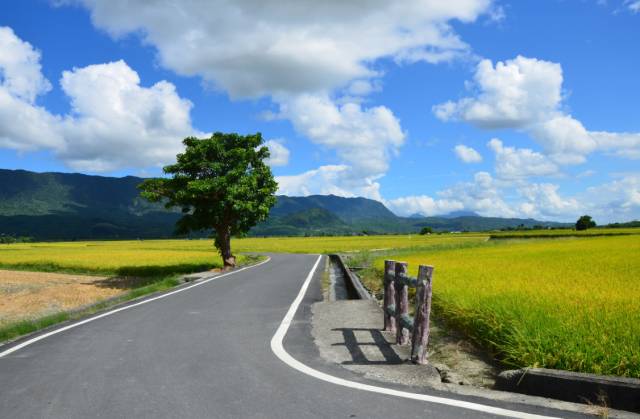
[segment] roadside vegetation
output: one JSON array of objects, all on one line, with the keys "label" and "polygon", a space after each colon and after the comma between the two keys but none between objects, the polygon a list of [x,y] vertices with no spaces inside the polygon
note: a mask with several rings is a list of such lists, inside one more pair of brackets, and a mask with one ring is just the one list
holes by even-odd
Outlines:
[{"label": "roadside vegetation", "polygon": [[492,351],[496,358],[511,367],[542,367],[600,374],[626,376],[640,378],[640,252],[640,237],[636,235],[603,237],[568,238],[561,240],[510,240],[490,241],[478,246],[453,249],[440,248],[403,250],[374,254],[365,252],[355,256],[350,263],[367,267],[361,272],[366,286],[380,297],[382,293],[383,262],[386,258],[409,262],[410,274],[416,276],[419,263],[436,266],[434,281],[434,314]]},{"label": "roadside vegetation", "polygon": [[[409,262],[411,274],[415,275],[418,264],[430,264],[436,267],[434,283],[434,314],[487,348],[506,365],[512,367],[542,367],[640,378],[640,261],[640,229],[611,229],[593,228],[584,231],[566,230],[520,231],[495,233],[508,240],[490,240],[490,234],[483,233],[365,236],[241,238],[232,240],[233,249],[238,253],[238,263],[245,264],[255,260],[247,252],[342,253],[348,255],[350,265],[358,268],[366,286],[378,297],[382,296],[382,270],[384,258]],[[222,260],[210,240],[147,240],[133,241],[47,243],[16,243],[0,245],[0,269],[72,273],[135,279],[122,288],[118,298],[123,300],[175,286],[179,274],[224,267]],[[65,312],[0,327],[0,341],[79,315]],[[11,296],[0,287],[0,298]]]},{"label": "roadside vegetation", "polygon": [[[116,304],[151,293],[167,290],[179,284],[179,275],[189,273],[223,268],[222,259],[210,241],[160,240],[156,241],[119,241],[51,243],[16,243],[0,245],[0,269],[16,271],[27,271],[72,274],[77,276],[63,277],[50,276],[41,278],[36,274],[10,275],[6,272],[0,272],[0,342],[29,333],[62,321],[76,319]],[[262,259],[256,256],[239,255],[237,262],[242,266]]]}]

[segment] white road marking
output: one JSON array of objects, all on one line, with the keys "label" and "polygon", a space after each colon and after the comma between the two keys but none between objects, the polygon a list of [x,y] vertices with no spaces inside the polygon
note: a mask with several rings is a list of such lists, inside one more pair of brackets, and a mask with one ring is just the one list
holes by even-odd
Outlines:
[{"label": "white road marking", "polygon": [[294,300],[271,341],[271,348],[274,354],[282,361],[291,367],[303,373],[318,379],[334,384],[350,388],[404,398],[452,406],[487,413],[503,416],[526,419],[543,418],[549,419],[553,417],[538,415],[469,402],[453,399],[403,391],[365,384],[347,380],[324,373],[307,366],[292,357],[283,347],[283,340],[293,320],[298,308],[304,297],[322,256],[319,256]]},{"label": "white road marking", "polygon": [[165,298],[171,295],[186,291],[195,287],[203,285],[211,281],[215,280],[249,269],[268,263],[271,259],[269,256],[265,261],[223,274],[213,277],[180,289],[176,290],[132,304],[109,311],[100,314],[74,323],[35,337],[12,347],[0,353],[0,358],[4,357],[23,348],[46,338],[68,330],[94,321],[128,309],[142,305],[154,301]]}]

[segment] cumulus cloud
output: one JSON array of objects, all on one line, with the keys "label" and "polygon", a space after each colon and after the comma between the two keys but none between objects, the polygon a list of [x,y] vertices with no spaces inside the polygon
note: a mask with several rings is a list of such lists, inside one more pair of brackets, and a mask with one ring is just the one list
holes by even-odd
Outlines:
[{"label": "cumulus cloud", "polygon": [[562,70],[560,64],[519,56],[514,59],[494,64],[489,60],[485,59],[478,64],[474,78],[473,87],[477,89],[476,96],[464,98],[456,102],[448,102],[434,107],[435,114],[442,120],[462,120],[484,128],[492,129],[503,128],[519,128],[544,119],[555,112],[561,100]]},{"label": "cumulus cloud", "polygon": [[49,91],[51,88],[49,81],[42,75],[40,61],[40,52],[34,49],[29,43],[24,41],[17,37],[11,28],[7,27],[0,27],[0,45],[2,52],[0,55],[0,85],[5,92],[10,95],[29,103],[33,103],[36,97]]},{"label": "cumulus cloud", "polygon": [[420,214],[426,216],[430,216],[450,213],[450,212],[463,209],[464,205],[461,201],[442,199],[435,199],[426,195],[421,195],[417,196],[412,196],[402,197],[390,200],[384,202],[390,210],[401,216],[409,216],[415,214]]},{"label": "cumulus cloud", "polygon": [[325,165],[313,170],[308,171],[298,175],[280,176],[276,177],[279,187],[278,193],[291,196],[304,196],[316,194],[329,194],[346,197],[353,197],[360,196],[382,201],[380,193],[380,186],[376,179],[359,177],[354,173],[352,168],[346,165]]},{"label": "cumulus cloud", "polygon": [[588,188],[582,195],[582,199],[590,204],[590,209],[594,216],[599,217],[606,222],[615,221],[636,220],[640,219],[640,173],[630,173],[612,181],[604,184]]},{"label": "cumulus cloud", "polygon": [[519,211],[523,216],[540,218],[545,219],[554,218],[573,219],[580,215],[586,209],[574,198],[570,198],[562,197],[559,193],[559,186],[551,183],[537,183],[520,186],[517,191],[525,198],[525,202],[521,203],[518,207]]},{"label": "cumulus cloud", "polygon": [[198,75],[234,97],[255,97],[265,95],[307,93],[317,91],[331,91],[357,79],[367,79],[379,73],[372,64],[378,59],[387,57],[402,61],[442,61],[467,53],[468,47],[454,32],[448,22],[454,20],[470,22],[491,9],[491,0],[412,0],[399,3],[379,0],[364,0],[341,2],[320,2],[312,0],[263,1],[259,0],[188,0],[176,4],[159,0],[132,2],[125,0],[71,0],[66,3],[79,3],[89,9],[94,24],[117,38],[133,33],[141,35],[145,43],[156,46],[160,64],[182,75]]},{"label": "cumulus cloud", "polygon": [[0,28],[0,51],[12,51],[12,57],[8,58],[3,54],[0,60],[0,72],[3,78],[0,87],[0,146],[21,151],[50,150],[72,169],[100,172],[133,167],[142,168],[168,164],[182,148],[181,138],[198,133],[192,128],[190,118],[191,102],[179,97],[174,86],[166,81],[159,82],[150,87],[141,86],[138,74],[122,61],[77,68],[63,73],[60,84],[71,103],[71,112],[66,115],[54,115],[35,103],[36,97],[47,92],[51,86],[41,73],[38,53],[27,43],[20,40],[9,28]]},{"label": "cumulus cloud", "polygon": [[495,170],[497,176],[503,179],[509,179],[513,180],[526,178],[532,176],[546,176],[558,174],[559,170],[558,166],[542,154],[526,148],[522,149],[504,146],[502,142],[498,138],[493,138],[486,144],[495,154],[496,161]]},{"label": "cumulus cloud", "polygon": [[283,140],[273,139],[275,140],[268,140],[263,144],[268,148],[270,152],[270,156],[266,163],[272,166],[285,166],[289,163],[290,150],[283,145]]},{"label": "cumulus cloud", "polygon": [[364,108],[359,103],[346,103],[338,106],[326,95],[301,95],[284,101],[281,106],[281,115],[291,120],[294,128],[315,143],[336,151],[338,157],[351,167],[356,175],[367,178],[374,178],[383,175],[388,168],[390,157],[395,155],[406,138],[398,120],[389,109],[383,106]]},{"label": "cumulus cloud", "polygon": [[625,221],[640,219],[640,173],[632,173],[622,174],[612,181],[588,188],[583,192],[570,196],[561,193],[559,185],[551,183],[530,183],[526,181],[510,182],[494,178],[488,172],[477,172],[471,182],[461,182],[449,188],[437,192],[437,198],[424,195],[403,197],[385,202],[397,215],[406,215],[421,213],[427,215],[445,214],[455,210],[467,210],[476,212],[484,216],[531,218],[546,220],[558,220],[573,222],[581,215],[590,214],[601,224],[617,221]]},{"label": "cumulus cloud", "polygon": [[345,170],[335,172],[320,168],[298,176],[331,177],[335,190],[347,194],[365,190],[370,197],[376,195],[379,186],[376,180],[387,171],[389,162],[403,142],[405,136],[396,117],[384,106],[364,107],[365,96],[380,90],[382,73],[376,63],[381,59],[389,59],[399,64],[421,61],[436,63],[469,56],[470,49],[453,30],[451,21],[470,22],[493,11],[492,0],[411,0],[400,3],[377,0],[362,0],[342,2],[321,2],[310,0],[261,1],[189,0],[176,4],[159,0],[132,2],[125,0],[66,0],[87,7],[95,25],[117,38],[132,34],[140,36],[145,43],[156,47],[159,64],[182,75],[202,77],[205,83],[227,93],[233,98],[270,97],[280,108],[277,116],[289,119],[297,131],[332,154],[336,154]]},{"label": "cumulus cloud", "polygon": [[472,210],[483,216],[489,216],[512,217],[518,214],[503,200],[503,191],[505,184],[501,181],[494,178],[487,172],[477,172],[472,182],[461,182],[451,187],[439,192],[438,195],[443,199],[460,202],[463,209]]},{"label": "cumulus cloud", "polygon": [[448,101],[433,108],[434,115],[443,121],[460,120],[484,129],[514,128],[527,133],[542,146],[546,155],[557,164],[577,164],[584,163],[588,155],[595,151],[604,151],[617,156],[637,159],[640,155],[640,133],[589,132],[581,122],[562,110],[562,88],[563,78],[562,69],[559,64],[533,58],[519,56],[514,59],[494,64],[489,60],[483,60],[478,64],[472,84],[474,94],[456,101]]},{"label": "cumulus cloud", "polygon": [[459,159],[465,163],[478,163],[482,161],[482,156],[474,149],[470,147],[461,144],[454,147],[454,151],[456,155]]}]

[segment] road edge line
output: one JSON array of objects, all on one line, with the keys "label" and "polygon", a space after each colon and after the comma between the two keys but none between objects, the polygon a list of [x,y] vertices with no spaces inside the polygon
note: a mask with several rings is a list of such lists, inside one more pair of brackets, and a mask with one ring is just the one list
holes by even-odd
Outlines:
[{"label": "road edge line", "polygon": [[398,397],[456,407],[503,416],[525,419],[549,419],[554,417],[538,415],[495,407],[466,401],[397,390],[384,387],[365,384],[340,378],[314,369],[293,358],[284,348],[283,341],[286,335],[320,262],[323,255],[319,255],[317,260],[308,274],[300,290],[272,338],[270,343],[272,352],[283,362],[293,369],[320,380],[344,387]]},{"label": "road edge line", "polygon": [[267,259],[256,264],[243,267],[239,269],[199,281],[188,286],[171,291],[130,304],[114,309],[96,315],[53,330],[34,337],[0,352],[0,359],[15,352],[41,340],[68,330],[94,321],[122,311],[155,301],[205,284],[209,282],[241,272],[245,270],[257,267],[272,261],[269,255]]}]

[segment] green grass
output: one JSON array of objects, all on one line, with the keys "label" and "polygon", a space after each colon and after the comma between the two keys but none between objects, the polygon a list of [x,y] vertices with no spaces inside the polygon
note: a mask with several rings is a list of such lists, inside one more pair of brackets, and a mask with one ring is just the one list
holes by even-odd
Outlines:
[{"label": "green grass", "polygon": [[569,238],[562,240],[529,240],[489,242],[479,246],[454,249],[439,249],[391,252],[376,258],[373,269],[375,275],[365,275],[365,284],[375,291],[380,290],[384,258],[409,262],[410,274],[415,275],[419,264],[435,265],[434,286],[434,313],[490,349],[509,367],[542,367],[600,374],[608,374],[640,378],[640,255],[640,236],[628,236]]}]

